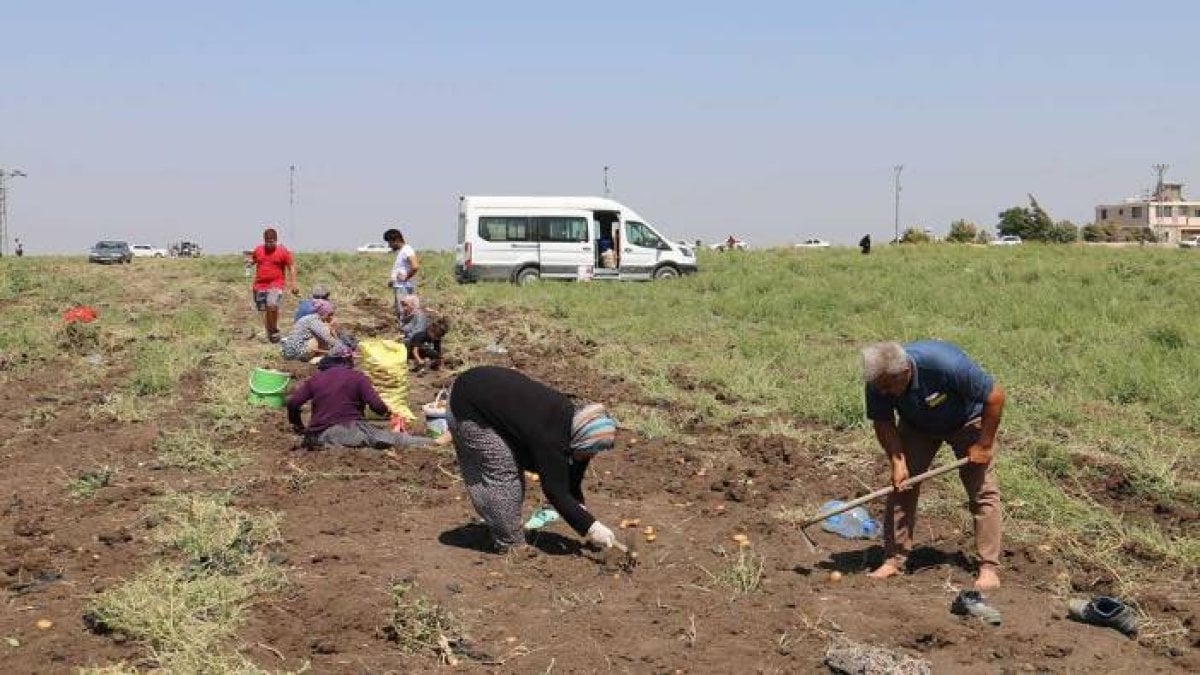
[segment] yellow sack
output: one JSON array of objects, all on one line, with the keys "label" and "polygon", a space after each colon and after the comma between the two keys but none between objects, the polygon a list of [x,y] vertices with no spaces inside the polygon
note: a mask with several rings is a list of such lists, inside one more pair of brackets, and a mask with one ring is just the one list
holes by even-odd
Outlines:
[{"label": "yellow sack", "polygon": [[403,343],[385,339],[368,339],[358,342],[358,350],[362,357],[362,367],[382,399],[394,414],[400,415],[407,421],[412,421],[416,418],[407,403],[408,385],[407,349]]}]

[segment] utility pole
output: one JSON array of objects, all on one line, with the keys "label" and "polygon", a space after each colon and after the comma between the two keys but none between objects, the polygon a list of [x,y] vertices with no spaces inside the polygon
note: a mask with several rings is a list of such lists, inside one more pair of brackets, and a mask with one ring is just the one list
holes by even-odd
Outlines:
[{"label": "utility pole", "polygon": [[1154,196],[1154,201],[1160,201],[1163,187],[1163,179],[1166,172],[1170,167],[1168,164],[1162,163],[1152,165],[1152,169],[1157,176],[1157,179]]},{"label": "utility pole", "polygon": [[295,249],[298,244],[295,221],[295,178],[296,166],[293,164],[289,166],[289,207],[288,218],[289,240],[289,247]]},{"label": "utility pole", "polygon": [[901,185],[901,174],[904,167],[902,164],[893,166],[895,176],[894,181],[894,228],[895,232],[893,242],[898,243],[900,239],[899,228],[900,201]]},{"label": "utility pole", "polygon": [[27,177],[26,173],[20,170],[9,170],[0,168],[0,256],[9,254],[9,226],[7,212],[8,193],[7,182],[7,178]]},{"label": "utility pole", "polygon": [[604,178],[604,195],[606,198],[610,196],[609,171],[610,167],[606,164],[603,168]]}]

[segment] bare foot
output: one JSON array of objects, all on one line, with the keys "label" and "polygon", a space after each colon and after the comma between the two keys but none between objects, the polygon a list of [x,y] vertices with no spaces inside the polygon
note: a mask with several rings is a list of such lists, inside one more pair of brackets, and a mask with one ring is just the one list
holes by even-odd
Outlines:
[{"label": "bare foot", "polygon": [[868,578],[877,579],[885,579],[902,574],[902,572],[898,566],[891,562],[885,562],[875,570],[867,574]]},{"label": "bare foot", "polygon": [[987,591],[994,590],[1000,587],[1001,583],[997,571],[993,566],[988,565],[980,568],[979,573],[975,582],[975,589],[982,591]]}]

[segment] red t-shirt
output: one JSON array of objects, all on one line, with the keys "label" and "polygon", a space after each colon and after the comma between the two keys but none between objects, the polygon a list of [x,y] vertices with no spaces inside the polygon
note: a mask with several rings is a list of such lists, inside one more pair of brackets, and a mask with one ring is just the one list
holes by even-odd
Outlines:
[{"label": "red t-shirt", "polygon": [[268,253],[263,245],[259,245],[253,250],[252,259],[256,266],[256,274],[252,287],[255,291],[274,289],[283,289],[285,284],[285,269],[292,264],[292,255],[283,245],[276,245],[273,251]]}]

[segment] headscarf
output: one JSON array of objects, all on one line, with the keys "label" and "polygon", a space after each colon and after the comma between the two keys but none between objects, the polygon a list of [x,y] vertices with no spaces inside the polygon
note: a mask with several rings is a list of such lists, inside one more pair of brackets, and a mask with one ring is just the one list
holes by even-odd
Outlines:
[{"label": "headscarf", "polygon": [[338,343],[334,345],[324,357],[322,357],[318,364],[318,370],[325,370],[329,368],[337,366],[348,367],[353,367],[354,350],[350,346]]},{"label": "headscarf", "polygon": [[323,299],[314,299],[311,305],[314,313],[321,317],[326,317],[332,315],[334,312],[335,306],[333,302]]},{"label": "headscarf", "polygon": [[570,445],[571,451],[588,452],[598,452],[611,449],[615,446],[616,428],[616,423],[607,413],[603,405],[594,403],[577,407],[573,419]]},{"label": "headscarf", "polygon": [[410,294],[403,297],[400,301],[401,305],[409,309],[409,311],[415,312],[420,309],[420,301],[418,296]]}]

